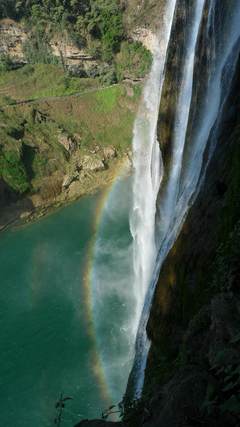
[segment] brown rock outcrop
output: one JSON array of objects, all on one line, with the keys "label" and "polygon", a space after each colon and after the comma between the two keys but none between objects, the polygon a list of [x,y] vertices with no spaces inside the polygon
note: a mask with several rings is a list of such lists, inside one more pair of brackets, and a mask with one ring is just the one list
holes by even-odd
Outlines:
[{"label": "brown rock outcrop", "polygon": [[[62,32],[64,33],[54,35],[49,44],[52,54],[58,58],[60,62],[71,71],[79,74],[80,75],[87,75],[91,69],[98,67],[98,62],[83,49],[80,48],[73,43],[67,33],[68,32]],[[0,54],[8,55],[15,63],[20,65],[27,62],[24,53],[24,43],[28,40],[29,34],[22,24],[10,19],[0,20]]]},{"label": "brown rock outcrop", "polygon": [[17,62],[24,63],[25,61],[23,50],[23,45],[27,38],[27,33],[21,24],[17,23],[10,19],[4,19],[0,21],[0,54],[4,54],[8,55]]}]

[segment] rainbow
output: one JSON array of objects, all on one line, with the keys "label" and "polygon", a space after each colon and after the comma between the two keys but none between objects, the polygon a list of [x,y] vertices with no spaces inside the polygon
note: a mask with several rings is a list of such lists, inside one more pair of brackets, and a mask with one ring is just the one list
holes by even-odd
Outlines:
[{"label": "rainbow", "polygon": [[128,168],[125,161],[120,163],[116,169],[112,182],[102,191],[97,204],[96,212],[93,224],[93,234],[88,246],[86,253],[86,258],[83,279],[84,298],[85,318],[88,334],[92,342],[91,364],[93,368],[93,372],[95,377],[102,397],[106,404],[106,408],[113,404],[110,391],[109,390],[103,365],[98,351],[97,340],[94,321],[93,312],[92,289],[92,276],[94,257],[94,251],[99,229],[102,219],[104,211],[104,208],[114,185],[118,178],[126,174]]}]

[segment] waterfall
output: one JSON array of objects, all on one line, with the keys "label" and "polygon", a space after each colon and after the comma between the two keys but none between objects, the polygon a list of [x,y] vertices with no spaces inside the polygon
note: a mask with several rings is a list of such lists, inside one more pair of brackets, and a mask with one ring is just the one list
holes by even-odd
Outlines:
[{"label": "waterfall", "polygon": [[157,250],[155,243],[155,229],[156,201],[163,173],[161,153],[157,139],[157,129],[158,113],[164,77],[165,64],[168,46],[176,2],[176,0],[170,0],[166,9],[162,26],[162,30],[159,34],[155,43],[152,68],[144,89],[143,98],[135,123],[134,129],[133,146],[133,165],[134,169],[133,186],[133,206],[130,218],[130,226],[134,244],[133,246],[134,268],[134,282],[133,286],[135,294],[136,307],[133,325],[133,333],[136,334],[141,315],[144,300],[149,282],[151,279],[156,260]]},{"label": "waterfall", "polygon": [[[133,328],[133,335],[136,337],[146,293],[153,274],[156,262],[157,252],[157,248],[155,241],[156,202],[163,174],[163,164],[157,136],[157,129],[158,115],[164,78],[166,59],[176,4],[176,0],[170,0],[163,15],[163,20],[160,33],[158,35],[154,50],[152,68],[144,89],[143,98],[135,123],[134,129],[133,146],[133,165],[134,169],[133,184],[133,206],[130,218],[130,227],[133,238],[133,252],[134,280],[133,287],[135,295],[136,306],[134,315]],[[135,353],[140,353],[137,349]]]},{"label": "waterfall", "polygon": [[179,98],[177,103],[175,120],[173,132],[173,147],[171,157],[170,171],[166,189],[166,193],[164,199],[164,203],[160,206],[161,212],[161,220],[160,224],[161,230],[160,239],[163,240],[167,233],[173,219],[173,215],[176,205],[180,182],[180,176],[182,168],[183,155],[189,118],[193,86],[193,79],[195,56],[195,52],[197,43],[197,39],[199,32],[205,0],[196,0],[195,7],[193,24],[188,43],[185,56],[185,61],[183,69],[183,77],[181,82]]},{"label": "waterfall", "polygon": [[[240,2],[229,1],[232,10],[230,16],[223,17],[224,25],[220,29],[224,32],[224,36],[218,32],[214,33],[221,6],[217,0],[195,0],[192,7],[192,17],[187,35],[183,52],[181,76],[172,129],[170,159],[167,172],[163,170],[163,161],[158,147],[156,133],[160,102],[165,78],[164,65],[167,60],[167,53],[172,41],[170,37],[176,2],[168,2],[168,14],[165,26],[165,49],[156,50],[151,73],[145,87],[143,102],[135,126],[133,143],[134,161],[133,212],[131,220],[131,228],[134,241],[134,270],[135,274],[134,289],[136,296],[137,313],[135,319],[139,322],[136,341],[136,355],[130,381],[136,399],[140,396],[144,380],[144,373],[150,344],[147,337],[146,328],[155,288],[157,283],[161,267],[169,251],[177,238],[187,214],[199,191],[210,159],[215,147],[221,114],[230,89],[239,50],[240,23]],[[194,78],[199,75],[196,66],[197,51],[202,31],[207,60],[206,71],[207,78],[198,94],[194,93]],[[203,26],[205,7],[208,13],[206,24]],[[198,100],[200,107],[194,109]],[[152,93],[158,87],[157,95]],[[158,126],[161,136],[161,122]],[[179,0],[177,7],[182,4]]]}]

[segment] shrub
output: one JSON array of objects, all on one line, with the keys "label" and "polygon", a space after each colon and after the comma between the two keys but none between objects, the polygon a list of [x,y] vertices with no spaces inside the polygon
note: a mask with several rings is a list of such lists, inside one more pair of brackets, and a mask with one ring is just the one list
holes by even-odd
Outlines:
[{"label": "shrub", "polygon": [[29,188],[29,184],[27,174],[21,159],[21,157],[18,152],[10,151],[4,153],[0,151],[0,174],[3,178],[6,183],[14,190],[21,194],[26,192]]},{"label": "shrub", "polygon": [[152,62],[152,56],[150,52],[139,42],[130,42],[124,41],[121,45],[121,49],[116,59],[116,63],[117,77],[119,81],[124,80],[122,79],[127,78],[134,79],[143,78],[149,70]]},{"label": "shrub", "polygon": [[10,17],[8,16],[15,18],[16,16],[16,0],[1,0],[0,5],[0,19],[7,17]]},{"label": "shrub", "polygon": [[100,0],[92,3],[91,11],[89,15],[89,20],[88,27],[93,37],[101,39],[102,45],[102,59],[109,62],[113,59],[114,54],[118,52],[123,35],[123,28],[122,11],[117,0]]},{"label": "shrub", "polygon": [[2,54],[1,56],[0,54],[0,72],[4,72],[9,71],[13,69],[14,69],[14,65],[12,60],[9,56],[9,55]]},{"label": "shrub", "polygon": [[118,82],[117,81],[116,71],[114,67],[115,66],[108,66],[110,65],[106,66],[99,67],[99,77],[100,83],[106,86],[109,86]]},{"label": "shrub", "polygon": [[31,36],[28,38],[23,47],[24,53],[27,61],[32,64],[40,63],[47,64],[59,64],[59,59],[52,54],[51,48],[49,44],[48,36],[43,27],[42,26],[38,26],[31,32]]}]

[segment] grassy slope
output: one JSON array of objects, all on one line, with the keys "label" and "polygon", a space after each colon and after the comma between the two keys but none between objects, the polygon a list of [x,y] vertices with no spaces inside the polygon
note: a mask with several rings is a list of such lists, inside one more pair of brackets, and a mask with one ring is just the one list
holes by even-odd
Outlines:
[{"label": "grassy slope", "polygon": [[0,104],[5,104],[9,96],[12,100],[35,99],[45,97],[69,95],[93,88],[97,88],[100,86],[98,79],[88,79],[69,77],[65,75],[63,70],[60,66],[52,65],[38,64],[33,66],[29,65],[17,70],[0,73]]},{"label": "grassy slope", "polygon": [[[133,122],[140,91],[136,86],[131,94],[123,84],[97,90],[77,96],[39,100],[33,103],[7,107],[0,109],[0,177],[14,190],[20,193],[27,191],[38,192],[43,184],[43,179],[57,173],[61,176],[65,174],[71,162],[71,157],[58,141],[58,134],[63,132],[69,136],[77,139],[79,155],[89,153],[96,145],[101,146],[114,145],[119,153],[126,151],[130,146]],[[0,106],[6,104],[7,99],[15,99],[34,98],[54,96],[62,96],[88,89],[92,90],[94,86],[98,86],[98,80],[92,81],[84,79],[68,78],[68,87],[66,88],[63,72],[60,68],[50,65],[39,65],[34,67],[34,72],[29,75],[29,66],[24,67],[23,69],[6,73],[0,75],[0,93],[4,93],[5,99],[0,99]]]}]

